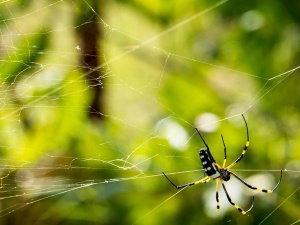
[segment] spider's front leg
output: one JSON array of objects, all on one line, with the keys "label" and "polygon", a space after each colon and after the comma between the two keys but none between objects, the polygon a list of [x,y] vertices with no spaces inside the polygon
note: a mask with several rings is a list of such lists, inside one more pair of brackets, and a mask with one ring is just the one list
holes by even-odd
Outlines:
[{"label": "spider's front leg", "polygon": [[208,176],[207,176],[197,181],[181,185],[178,186],[173,183],[167,176],[163,171],[163,174],[170,183],[177,189],[185,188],[185,187],[199,184],[200,183],[206,183],[210,181],[212,179]]},{"label": "spider's front leg", "polygon": [[246,152],[250,144],[249,133],[248,126],[245,118],[243,114],[242,115],[246,128],[246,132],[247,140],[241,155],[230,165],[227,168],[228,170],[238,163],[244,156],[244,155]]}]

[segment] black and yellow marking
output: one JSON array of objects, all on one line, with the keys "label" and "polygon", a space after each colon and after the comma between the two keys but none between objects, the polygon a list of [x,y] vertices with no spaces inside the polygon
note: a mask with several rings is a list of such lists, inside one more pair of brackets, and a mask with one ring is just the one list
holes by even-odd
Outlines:
[{"label": "black and yellow marking", "polygon": [[207,183],[212,179],[208,176],[205,177],[193,183],[196,184],[194,185],[201,183]]},{"label": "black and yellow marking", "polygon": [[246,152],[250,144],[249,135],[248,126],[246,121],[243,115],[242,113],[242,116],[245,123],[246,129],[247,140],[241,155],[230,165],[225,169],[229,169],[231,168],[239,162],[244,156],[244,155]]},{"label": "black and yellow marking", "polygon": [[218,201],[217,206],[217,210],[215,211],[219,212],[220,210],[220,203]]},{"label": "black and yellow marking", "polygon": [[238,206],[235,204],[234,203],[234,207],[237,209],[239,209],[237,210],[243,214],[246,214],[246,212]]},{"label": "black and yellow marking", "polygon": [[219,179],[216,179],[216,195],[217,209],[216,208],[217,212],[220,210],[219,194],[218,193],[218,183]]},{"label": "black and yellow marking", "polygon": [[178,186],[171,181],[163,171],[163,174],[172,185],[177,189],[186,188],[184,187],[196,185],[200,183],[206,183],[210,181],[212,179],[208,176],[207,176],[197,181],[181,185]]},{"label": "black and yellow marking", "polygon": [[253,199],[252,206],[246,211],[244,210],[233,202],[232,201],[228,193],[223,180],[221,180],[221,183],[227,198],[230,204],[231,204],[241,213],[245,215],[245,214],[251,210],[254,204],[254,196]]},{"label": "black and yellow marking", "polygon": [[265,193],[269,193],[269,194],[273,193],[273,190],[268,190],[260,188],[256,188],[257,191],[260,191]]},{"label": "black and yellow marking", "polygon": [[222,133],[221,136],[224,148],[224,158],[222,168],[225,168],[227,157],[226,151],[226,147],[224,139]]},{"label": "black and yellow marking", "polygon": [[279,185],[281,181],[282,177],[282,169],[281,172],[280,178],[278,182],[275,187],[271,190],[263,189],[259,187],[255,187],[251,185],[246,182],[241,178],[234,173],[232,172],[229,173],[232,175],[245,185],[249,188],[255,190],[262,192],[271,194],[271,193],[275,192],[274,191]]}]

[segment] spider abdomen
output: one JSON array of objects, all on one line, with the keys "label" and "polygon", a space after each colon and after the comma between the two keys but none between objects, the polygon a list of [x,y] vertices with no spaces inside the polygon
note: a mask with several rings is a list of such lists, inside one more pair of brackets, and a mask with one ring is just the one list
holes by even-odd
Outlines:
[{"label": "spider abdomen", "polygon": [[207,152],[207,150],[203,149],[202,148],[199,152],[200,159],[205,172],[208,176],[213,176],[214,178],[214,175],[218,173],[209,156]]}]

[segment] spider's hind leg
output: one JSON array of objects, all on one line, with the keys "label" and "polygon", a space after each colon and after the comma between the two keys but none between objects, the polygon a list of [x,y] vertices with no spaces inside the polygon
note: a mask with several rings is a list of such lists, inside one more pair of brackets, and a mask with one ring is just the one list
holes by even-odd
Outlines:
[{"label": "spider's hind leg", "polygon": [[219,179],[216,179],[216,195],[217,207],[216,211],[217,210],[218,213],[220,209],[219,195],[218,192],[218,183]]},{"label": "spider's hind leg", "polygon": [[254,195],[253,197],[252,204],[250,208],[246,211],[244,210],[233,202],[232,201],[228,193],[224,184],[224,182],[225,181],[221,180],[222,186],[225,192],[227,198],[230,204],[234,206],[238,211],[245,215],[247,213],[252,210],[252,209],[254,205]]}]

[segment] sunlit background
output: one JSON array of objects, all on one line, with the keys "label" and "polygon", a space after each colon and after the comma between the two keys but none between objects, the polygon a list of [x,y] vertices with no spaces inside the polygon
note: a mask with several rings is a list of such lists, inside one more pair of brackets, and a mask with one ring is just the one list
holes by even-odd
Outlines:
[{"label": "sunlit background", "polygon": [[[300,5],[297,1],[274,0],[270,1],[172,1],[112,0],[108,1],[76,0],[35,1],[8,0],[0,2],[0,119],[0,224],[38,224],[64,225],[83,224],[140,224],[147,225],[170,224],[299,224],[300,177],[300,105],[299,101]],[[171,180],[178,185],[195,181],[204,175],[198,152],[204,145],[194,127],[199,129],[218,163],[222,165],[224,155],[222,133],[227,149],[227,166],[241,154],[247,139],[246,129],[241,113],[245,116],[249,128],[250,146],[244,158],[232,170],[251,185],[271,190],[280,179],[280,170],[284,170],[281,184],[273,194],[258,193],[249,189],[233,177],[226,185],[232,201],[247,211],[255,195],[254,208],[245,216],[238,212],[228,201],[220,184],[219,188],[221,211],[216,213],[216,192],[215,181],[178,190],[174,188],[162,174],[166,173]]]}]

